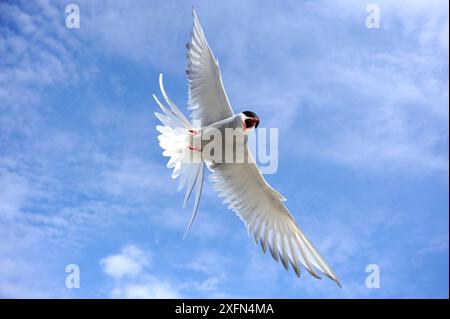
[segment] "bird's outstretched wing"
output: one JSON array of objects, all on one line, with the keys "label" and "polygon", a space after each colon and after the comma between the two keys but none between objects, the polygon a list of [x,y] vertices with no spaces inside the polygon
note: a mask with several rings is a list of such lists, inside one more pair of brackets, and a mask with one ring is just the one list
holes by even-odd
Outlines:
[{"label": "bird's outstretched wing", "polygon": [[289,262],[296,273],[300,277],[300,263],[304,266],[308,272],[315,277],[320,278],[319,271],[340,285],[338,278],[329,266],[302,232],[283,203],[286,199],[266,182],[254,161],[246,145],[245,148],[246,156],[250,159],[245,163],[229,163],[213,164],[209,167],[213,173],[209,178],[215,183],[214,188],[225,202],[242,220],[248,229],[250,235],[254,238],[255,242],[260,244],[264,252],[269,248],[271,254],[276,261],[280,260],[287,271]]},{"label": "bird's outstretched wing", "polygon": [[193,120],[201,121],[201,126],[205,126],[232,116],[233,112],[224,89],[218,63],[213,54],[207,42],[195,11],[193,8],[193,29],[190,41],[187,45],[187,68],[186,72],[189,86],[189,98],[188,102]]}]

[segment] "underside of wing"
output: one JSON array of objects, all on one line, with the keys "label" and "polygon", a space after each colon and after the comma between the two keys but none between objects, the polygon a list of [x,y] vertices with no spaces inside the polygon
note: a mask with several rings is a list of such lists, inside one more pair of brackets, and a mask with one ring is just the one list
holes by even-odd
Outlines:
[{"label": "underside of wing", "polygon": [[190,41],[187,45],[187,68],[186,73],[189,86],[189,108],[192,112],[191,117],[195,120],[201,121],[201,126],[206,126],[210,124],[226,118],[232,116],[233,112],[224,89],[218,63],[213,54],[207,42],[195,10],[193,10],[193,15],[194,23]]},{"label": "underside of wing", "polygon": [[[250,235],[254,238],[255,242],[260,244],[264,253],[268,248],[275,261],[280,260],[287,270],[289,262],[296,273],[300,277],[300,264],[313,276],[319,278],[321,273],[340,284],[338,279],[332,270],[300,229],[284,204],[284,197],[268,185],[255,163],[251,161],[247,163],[231,163],[213,164],[209,167],[213,173],[209,178],[215,183],[214,188],[223,200],[242,220],[248,229]],[[251,156],[246,146],[246,152]]]}]

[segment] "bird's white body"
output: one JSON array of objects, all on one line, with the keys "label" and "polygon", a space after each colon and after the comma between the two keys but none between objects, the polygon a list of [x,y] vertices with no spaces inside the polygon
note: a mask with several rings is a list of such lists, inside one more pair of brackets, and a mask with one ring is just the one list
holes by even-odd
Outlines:
[{"label": "bird's white body", "polygon": [[[214,188],[227,205],[241,218],[256,243],[261,245],[264,252],[268,249],[275,260],[280,260],[286,269],[291,265],[297,275],[300,276],[300,264],[314,277],[319,278],[321,273],[340,284],[336,275],[300,229],[284,204],[285,198],[265,181],[246,145],[246,135],[250,133],[258,126],[259,118],[252,112],[234,113],[229,102],[223,86],[218,63],[208,45],[195,11],[193,11],[194,27],[188,47],[188,68],[186,72],[189,84],[189,107],[191,111],[192,123],[188,120],[167,95],[164,89],[162,74],[160,78],[160,88],[168,107],[153,96],[165,114],[154,113],[163,124],[158,126],[160,146],[164,149],[163,155],[171,158],[166,166],[173,169],[172,178],[180,177],[179,190],[186,188],[184,207],[191,195],[195,194],[194,210],[187,231],[192,226],[201,198],[205,165],[212,172],[210,179],[214,184]],[[210,135],[214,135],[215,152],[211,152]],[[233,139],[227,139],[229,129],[235,134]],[[230,148],[233,154],[230,161]]]}]

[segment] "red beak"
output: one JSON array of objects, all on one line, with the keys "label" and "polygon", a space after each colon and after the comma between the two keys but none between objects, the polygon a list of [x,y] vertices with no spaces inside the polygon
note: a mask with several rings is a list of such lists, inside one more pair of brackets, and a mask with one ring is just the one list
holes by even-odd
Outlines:
[{"label": "red beak", "polygon": [[251,117],[253,118],[248,118],[244,120],[243,125],[243,129],[245,130],[249,128],[253,128],[254,126],[256,129],[259,124],[259,118],[255,117]]}]

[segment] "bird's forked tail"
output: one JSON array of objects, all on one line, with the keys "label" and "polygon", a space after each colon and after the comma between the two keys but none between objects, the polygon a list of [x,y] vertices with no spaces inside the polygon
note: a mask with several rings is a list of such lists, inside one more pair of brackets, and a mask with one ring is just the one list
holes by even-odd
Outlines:
[{"label": "bird's forked tail", "polygon": [[165,100],[169,107],[164,106],[154,94],[153,97],[163,112],[164,114],[155,112],[155,116],[161,121],[162,125],[158,125],[156,128],[161,134],[158,136],[159,144],[164,150],[162,154],[170,158],[167,164],[167,168],[173,168],[172,177],[174,179],[180,177],[178,191],[186,187],[186,192],[183,205],[185,207],[192,193],[195,192],[195,200],[192,215],[183,237],[184,238],[191,227],[196,215],[200,201],[202,189],[204,173],[204,162],[201,157],[201,152],[192,146],[193,136],[197,133],[189,121],[167,95],[164,89],[163,82],[163,77],[160,73],[159,81],[161,92]]}]

